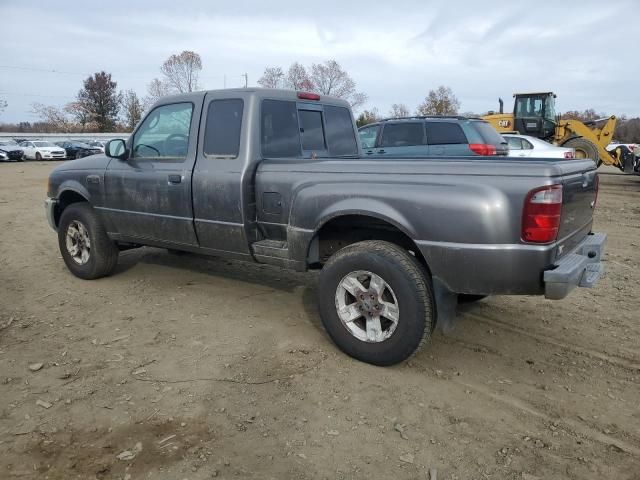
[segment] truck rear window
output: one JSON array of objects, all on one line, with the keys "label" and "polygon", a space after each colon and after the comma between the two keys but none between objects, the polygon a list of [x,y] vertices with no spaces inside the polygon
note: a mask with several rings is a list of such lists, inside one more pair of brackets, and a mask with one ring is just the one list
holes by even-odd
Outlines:
[{"label": "truck rear window", "polygon": [[302,143],[302,147],[304,151],[311,151],[326,150],[325,142],[325,138],[321,111],[313,110],[299,110],[300,128]]},{"label": "truck rear window", "polygon": [[204,140],[204,153],[208,156],[221,156],[234,158],[238,156],[244,103],[242,99],[220,99],[222,100],[212,100],[208,107]]},{"label": "truck rear window", "polygon": [[296,102],[291,101],[271,100],[265,100],[262,102],[261,115],[261,145],[263,157],[302,157]]}]

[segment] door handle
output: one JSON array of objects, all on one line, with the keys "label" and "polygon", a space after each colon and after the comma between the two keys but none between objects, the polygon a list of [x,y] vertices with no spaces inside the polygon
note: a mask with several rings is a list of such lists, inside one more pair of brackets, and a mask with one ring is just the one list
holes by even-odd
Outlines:
[{"label": "door handle", "polygon": [[374,153],[372,150],[367,150],[365,153],[368,155],[370,155]]},{"label": "door handle", "polygon": [[386,153],[387,152],[383,149],[379,149],[377,153],[382,154]]},{"label": "door handle", "polygon": [[177,184],[181,183],[182,179],[182,176],[178,174],[169,174],[168,176],[168,180],[169,184]]}]

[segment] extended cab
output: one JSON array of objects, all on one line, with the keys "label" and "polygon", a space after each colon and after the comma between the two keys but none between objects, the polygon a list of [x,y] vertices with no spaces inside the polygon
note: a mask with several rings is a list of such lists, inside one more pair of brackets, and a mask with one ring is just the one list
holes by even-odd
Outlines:
[{"label": "extended cab", "polygon": [[104,153],[58,165],[50,175],[46,210],[49,222],[58,233],[59,249],[69,270],[79,278],[94,279],[113,273],[120,250],[145,245],[266,263],[297,270],[320,269],[318,296],[321,318],[328,333],[341,349],[356,359],[387,366],[410,357],[430,336],[436,321],[445,326],[451,321],[459,295],[469,299],[495,294],[531,294],[563,299],[574,286],[592,286],[600,275],[605,235],[590,232],[599,179],[592,160],[532,160],[525,163],[502,157],[430,158],[370,158],[363,156],[349,105],[343,100],[309,93],[262,89],[238,89],[190,93],[164,98],[155,104],[127,141],[111,140]]}]

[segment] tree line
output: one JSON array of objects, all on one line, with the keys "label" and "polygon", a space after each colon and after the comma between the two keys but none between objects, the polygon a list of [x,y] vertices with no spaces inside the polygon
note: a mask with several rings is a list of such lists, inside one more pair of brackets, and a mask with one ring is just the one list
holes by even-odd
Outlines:
[{"label": "tree line", "polygon": [[[117,85],[111,74],[104,71],[97,72],[85,79],[74,100],[63,106],[46,105],[41,103],[31,104],[32,112],[40,118],[35,122],[22,122],[15,124],[1,124],[0,130],[9,131],[42,133],[57,132],[63,133],[128,132],[133,130],[144,114],[159,98],[168,95],[199,90],[199,73],[203,67],[200,55],[191,51],[184,51],[178,54],[171,55],[160,67],[161,77],[153,79],[147,86],[147,96],[141,97],[133,90],[118,90]],[[6,107],[6,102],[0,99],[0,114]]]},{"label": "tree line", "polygon": [[[149,82],[145,96],[140,98],[134,90],[119,91],[111,74],[104,71],[97,72],[84,80],[75,100],[61,107],[34,103],[31,110],[41,119],[33,123],[0,124],[0,130],[43,133],[48,132],[87,132],[132,131],[150,106],[160,98],[167,95],[200,90],[199,75],[202,69],[202,60],[198,53],[191,51],[183,51],[168,57],[160,67],[161,75]],[[264,88],[281,88],[305,91],[344,98],[355,110],[359,110],[368,100],[368,96],[359,90],[353,78],[336,60],[330,59],[320,63],[313,63],[307,66],[295,61],[286,68],[279,66],[267,66],[257,83]],[[450,87],[442,85],[429,91],[425,98],[412,111],[403,103],[393,103],[386,117],[397,117],[437,115],[459,115],[461,103]],[[628,118],[619,116],[614,138],[624,143],[640,143],[640,118]],[[608,116],[591,109],[580,111],[567,111],[561,118],[572,118],[587,122]],[[360,111],[356,121],[358,127],[375,122],[383,118],[378,109],[374,107]],[[7,107],[7,102],[0,98],[0,113]],[[482,116],[472,112],[462,112],[463,116]]]}]

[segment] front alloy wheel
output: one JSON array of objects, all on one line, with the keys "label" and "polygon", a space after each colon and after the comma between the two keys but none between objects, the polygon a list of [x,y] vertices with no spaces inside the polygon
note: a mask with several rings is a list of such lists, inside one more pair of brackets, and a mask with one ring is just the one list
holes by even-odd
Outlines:
[{"label": "front alloy wheel", "polygon": [[87,263],[90,257],[91,243],[88,231],[84,225],[79,220],[74,220],[68,225],[65,238],[65,244],[70,257],[73,261],[79,265],[83,265]]}]

